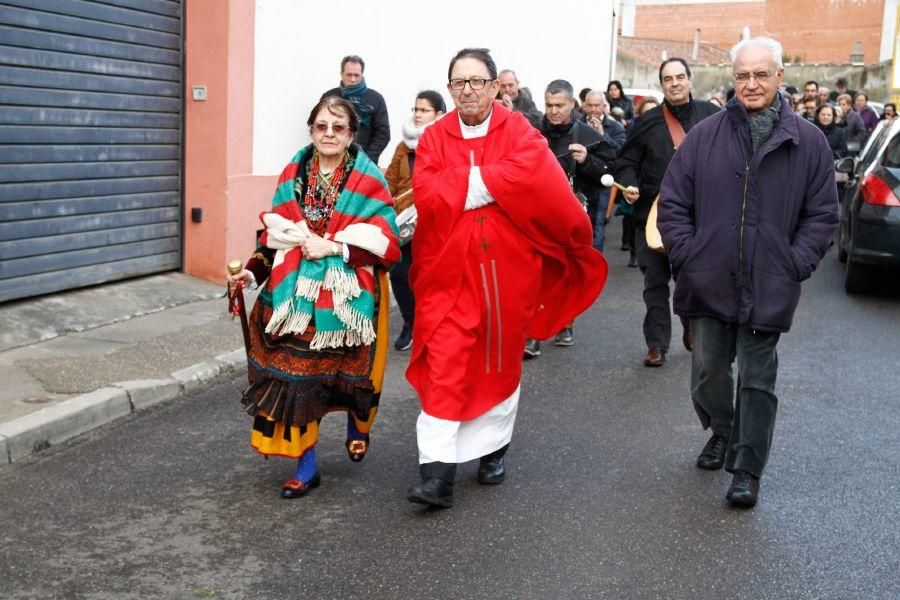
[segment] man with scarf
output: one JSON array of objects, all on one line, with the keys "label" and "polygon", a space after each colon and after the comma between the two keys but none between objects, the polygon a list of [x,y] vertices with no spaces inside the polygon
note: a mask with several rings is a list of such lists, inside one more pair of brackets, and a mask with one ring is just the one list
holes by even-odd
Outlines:
[{"label": "man with scarf", "polygon": [[[672,332],[669,283],[672,277],[668,256],[647,247],[645,229],[652,204],[658,193],[660,183],[667,167],[675,152],[674,144],[664,112],[669,110],[686,133],[702,119],[719,112],[719,108],[709,102],[693,99],[691,95],[691,71],[685,59],[671,58],[662,63],[659,70],[659,81],[663,88],[664,104],[645,112],[627,132],[627,138],[616,164],[616,179],[618,183],[635,189],[623,194],[626,200],[634,205],[634,215],[637,222],[636,241],[639,267],[644,275],[644,287],[643,296],[646,308],[643,331],[648,350],[643,363],[648,367],[659,367],[664,364],[669,347]],[[684,331],[682,341],[689,351],[692,345],[689,325],[683,321]]]},{"label": "man with scarf", "polygon": [[390,125],[385,100],[380,93],[367,87],[364,76],[365,62],[360,56],[350,55],[344,57],[341,62],[341,82],[339,87],[329,90],[322,95],[322,99],[329,96],[341,96],[353,104],[360,123],[354,141],[361,146],[370,159],[377,164],[380,156],[390,141]]},{"label": "man with scarf", "polygon": [[[683,318],[689,318],[695,344],[692,357],[691,396],[701,424],[714,432],[697,460],[697,467],[711,470],[724,468],[734,475],[725,498],[734,506],[751,507],[758,503],[759,483],[771,446],[778,400],[774,393],[778,362],[776,347],[781,333],[789,331],[799,299],[802,281],[809,278],[824,255],[838,223],[838,205],[831,149],[821,130],[792,111],[789,97],[777,93],[784,74],[781,44],[769,38],[756,38],[741,42],[732,50],[735,96],[721,112],[697,125],[685,139],[669,166],[661,185],[658,224],[676,279],[673,309]],[[731,367],[736,358],[738,369],[736,391]]]},{"label": "man with scarf", "polygon": [[[574,89],[567,80],[554,80],[545,89],[545,113],[541,125],[541,133],[547,139],[550,149],[563,169],[573,190],[585,204],[594,226],[602,187],[601,177],[609,172],[616,153],[609,140],[592,127],[574,118]],[[574,345],[573,323],[569,323],[554,338],[554,345],[567,347]],[[535,358],[540,355],[540,341],[531,339],[526,343],[525,358]]]},{"label": "man with scarf", "polygon": [[428,128],[419,140],[413,183],[418,216],[411,281],[416,298],[413,351],[407,375],[423,406],[417,424],[421,483],[408,490],[409,501],[440,507],[452,506],[456,464],[479,458],[478,482],[497,485],[505,479],[504,456],[510,443],[519,400],[523,350],[527,337],[547,338],[591,305],[605,284],[607,269],[603,255],[591,247],[591,223],[570,188],[566,177],[541,135],[521,113],[511,111],[495,99],[500,86],[495,65],[487,49],[462,49],[450,62],[448,89],[458,108]]}]

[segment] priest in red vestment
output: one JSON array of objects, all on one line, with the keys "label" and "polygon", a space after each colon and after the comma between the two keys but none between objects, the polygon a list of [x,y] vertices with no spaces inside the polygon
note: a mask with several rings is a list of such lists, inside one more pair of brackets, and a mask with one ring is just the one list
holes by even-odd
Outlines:
[{"label": "priest in red vestment", "polygon": [[456,464],[480,458],[478,480],[485,484],[500,483],[505,478],[504,456],[511,439],[519,399],[523,349],[527,337],[549,338],[592,304],[604,286],[608,269],[604,257],[592,247],[592,231],[589,218],[569,187],[568,180],[541,134],[521,115],[494,101],[499,88],[496,66],[486,49],[463,49],[450,63],[448,88],[457,108],[429,128],[419,140],[413,182],[419,219],[413,244],[414,263],[409,277],[416,300],[412,354],[407,376],[423,404],[416,428],[422,483],[409,490],[408,500],[446,508],[452,505]]}]

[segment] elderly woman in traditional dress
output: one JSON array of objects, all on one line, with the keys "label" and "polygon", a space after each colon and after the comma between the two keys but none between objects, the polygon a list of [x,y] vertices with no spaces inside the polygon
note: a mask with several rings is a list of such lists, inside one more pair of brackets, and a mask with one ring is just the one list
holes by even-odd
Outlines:
[{"label": "elderly woman in traditional dress", "polygon": [[320,420],[328,411],[348,412],[346,448],[351,461],[362,461],[369,447],[369,433],[378,408],[387,351],[389,299],[386,269],[400,258],[392,200],[380,170],[352,140],[359,121],[352,105],[340,97],[325,97],[312,109],[308,121],[312,144],[300,150],[282,172],[270,210],[260,215],[265,230],[244,271],[226,277],[231,288],[239,281],[248,287],[265,282],[249,318],[248,385],[241,401],[254,418],[250,444],[261,454],[298,458],[296,473],[282,487],[281,496],[296,499],[321,483],[315,453]]}]

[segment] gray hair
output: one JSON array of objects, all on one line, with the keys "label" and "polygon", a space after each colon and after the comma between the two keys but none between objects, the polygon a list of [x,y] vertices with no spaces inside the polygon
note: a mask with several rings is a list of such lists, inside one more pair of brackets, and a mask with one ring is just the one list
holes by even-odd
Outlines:
[{"label": "gray hair", "polygon": [[498,78],[504,74],[508,74],[512,75],[517,84],[519,82],[518,78],[515,72],[511,69],[505,69],[501,71],[500,71],[498,75]]},{"label": "gray hair", "polygon": [[601,105],[606,105],[607,102],[604,90],[595,89],[591,89],[585,96],[585,100],[591,96],[598,96],[601,101]]},{"label": "gray hair", "polygon": [[773,60],[778,68],[783,68],[783,61],[782,57],[783,53],[782,46],[779,42],[771,38],[761,36],[743,40],[734,45],[731,50],[731,54],[732,62],[734,63],[740,51],[747,47],[763,47],[769,50]]},{"label": "gray hair", "polygon": [[574,89],[570,83],[565,80],[559,79],[550,82],[544,93],[552,95],[564,93],[567,99],[574,99]]}]

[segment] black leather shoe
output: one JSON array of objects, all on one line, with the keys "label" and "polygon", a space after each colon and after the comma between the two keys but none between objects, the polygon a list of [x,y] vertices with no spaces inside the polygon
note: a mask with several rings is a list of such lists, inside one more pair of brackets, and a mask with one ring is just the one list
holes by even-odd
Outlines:
[{"label": "black leather shoe", "polygon": [[453,490],[453,484],[437,478],[426,478],[421,484],[410,488],[407,494],[407,498],[410,502],[429,505],[441,508],[447,508],[452,507],[454,503]]},{"label": "black leather shoe", "polygon": [[640,265],[638,265],[638,261],[636,253],[633,250],[630,255],[629,261],[627,266],[631,268],[636,268]]},{"label": "black leather shoe", "polygon": [[728,438],[719,435],[713,434],[706,444],[697,458],[696,467],[707,470],[717,470],[723,468],[725,455],[728,445]]},{"label": "black leather shoe", "polygon": [[503,457],[483,457],[480,461],[478,471],[478,483],[488,485],[500,484],[505,480],[506,474]]},{"label": "black leather shoe", "polygon": [[288,499],[298,498],[306,494],[311,489],[319,487],[320,483],[320,476],[318,473],[308,482],[303,482],[302,480],[292,479],[285,482],[282,486],[281,497]]},{"label": "black leather shoe", "polygon": [[759,479],[745,471],[736,471],[733,475],[733,479],[725,497],[731,505],[746,508],[752,508],[757,504],[759,492]]}]

